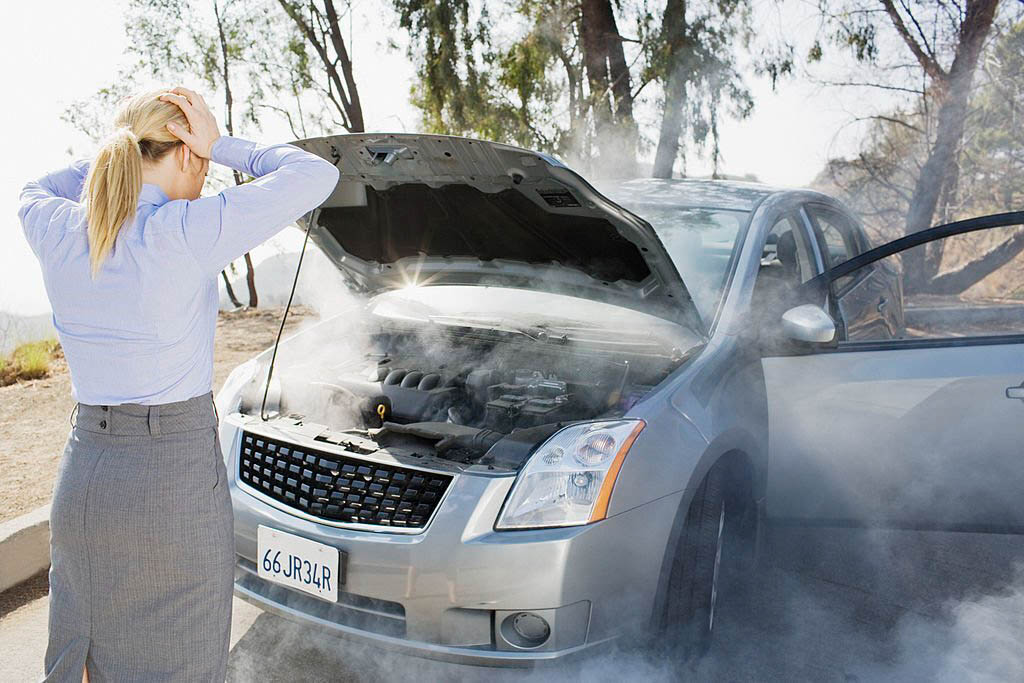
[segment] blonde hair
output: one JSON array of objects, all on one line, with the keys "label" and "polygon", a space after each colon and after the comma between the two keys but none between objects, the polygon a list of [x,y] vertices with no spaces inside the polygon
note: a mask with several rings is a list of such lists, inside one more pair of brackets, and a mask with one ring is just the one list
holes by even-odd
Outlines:
[{"label": "blonde hair", "polygon": [[142,182],[142,161],[156,162],[182,142],[168,131],[167,124],[173,122],[189,131],[187,120],[182,111],[176,104],[162,101],[158,98],[167,91],[161,90],[137,95],[122,101],[115,118],[116,131],[102,146],[92,164],[85,182],[84,200],[87,214],[87,230],[91,275],[95,278],[114,245],[118,234],[126,223],[134,219]]}]

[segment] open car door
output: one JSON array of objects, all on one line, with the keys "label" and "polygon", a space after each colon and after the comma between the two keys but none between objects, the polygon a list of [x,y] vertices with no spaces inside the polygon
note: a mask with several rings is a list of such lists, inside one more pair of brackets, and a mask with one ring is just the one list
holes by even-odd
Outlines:
[{"label": "open car door", "polygon": [[[904,237],[838,265],[801,287],[798,302],[823,307],[808,318],[771,321],[790,338],[763,356],[769,418],[768,517],[779,523],[962,530],[1020,533],[1024,530],[1024,211],[952,223]],[[825,343],[821,323],[835,325],[835,337]]]}]

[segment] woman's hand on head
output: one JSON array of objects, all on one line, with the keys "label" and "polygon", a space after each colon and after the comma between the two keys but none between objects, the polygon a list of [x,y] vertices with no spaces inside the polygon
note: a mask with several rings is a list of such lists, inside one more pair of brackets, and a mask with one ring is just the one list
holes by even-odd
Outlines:
[{"label": "woman's hand on head", "polygon": [[210,159],[212,146],[220,136],[216,119],[203,98],[198,93],[182,87],[177,87],[159,97],[162,101],[175,104],[181,108],[188,121],[191,130],[185,130],[180,126],[174,123],[168,124],[168,130],[189,147],[193,154],[205,159]]}]

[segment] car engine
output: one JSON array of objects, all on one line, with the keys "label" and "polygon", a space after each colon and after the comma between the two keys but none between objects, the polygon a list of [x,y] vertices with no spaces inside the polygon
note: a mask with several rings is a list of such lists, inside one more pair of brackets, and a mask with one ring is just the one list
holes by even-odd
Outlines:
[{"label": "car engine", "polygon": [[[340,360],[332,361],[329,344],[300,352],[276,368],[274,378],[280,392],[273,413],[291,421],[326,425],[328,434],[317,437],[365,454],[379,448],[431,456],[455,462],[517,469],[537,445],[568,422],[621,416],[666,376],[679,361],[661,357],[633,357],[621,351],[598,353],[578,346],[468,331],[448,331],[441,333],[377,332],[360,355],[339,352]],[[258,413],[261,388],[251,393],[241,412]]]}]

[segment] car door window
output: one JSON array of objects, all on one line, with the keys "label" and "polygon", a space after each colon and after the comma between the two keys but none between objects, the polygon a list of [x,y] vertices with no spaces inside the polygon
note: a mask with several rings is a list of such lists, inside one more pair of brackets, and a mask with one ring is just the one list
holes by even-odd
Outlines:
[{"label": "car door window", "polygon": [[841,264],[860,254],[862,250],[863,242],[860,236],[860,229],[846,216],[829,208],[812,204],[807,206],[807,212],[814,228],[825,263],[825,268],[831,268]]},{"label": "car door window", "polygon": [[767,236],[762,254],[761,273],[770,273],[790,280],[795,284],[804,283],[816,275],[812,263],[805,233],[801,230],[798,222],[793,215],[787,215],[777,220]]},{"label": "car door window", "polygon": [[787,214],[777,220],[768,234],[763,247],[760,267],[754,289],[752,306],[756,310],[784,299],[794,292],[797,286],[811,279],[817,274],[812,263],[807,235],[795,215]]},{"label": "car door window", "polygon": [[1024,335],[1024,226],[1006,225],[946,237],[918,245],[871,263],[847,276],[860,281],[836,296],[838,312],[848,342],[980,339]]}]

